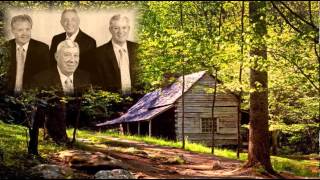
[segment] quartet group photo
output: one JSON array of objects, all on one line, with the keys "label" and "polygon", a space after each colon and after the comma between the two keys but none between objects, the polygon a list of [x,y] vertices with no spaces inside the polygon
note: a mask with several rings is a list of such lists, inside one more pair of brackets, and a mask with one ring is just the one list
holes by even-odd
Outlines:
[{"label": "quartet group photo", "polygon": [[138,62],[136,56],[138,45],[135,35],[135,10],[117,10],[89,12],[80,12],[75,9],[60,10],[39,12],[18,10],[8,11],[6,19],[6,36],[7,40],[1,47],[7,69],[5,91],[8,95],[17,96],[28,90],[36,90],[38,98],[45,97],[43,91],[53,91],[57,98],[47,101],[52,106],[45,106],[37,105],[33,117],[30,127],[30,139],[28,150],[30,154],[38,154],[37,148],[39,128],[44,127],[46,134],[46,138],[51,138],[59,144],[64,143],[70,143],[66,131],[68,125],[76,126],[77,111],[80,111],[80,101],[74,100],[67,103],[60,100],[62,96],[81,97],[84,92],[94,89],[116,93],[122,96],[131,96],[137,89],[137,80]]}]

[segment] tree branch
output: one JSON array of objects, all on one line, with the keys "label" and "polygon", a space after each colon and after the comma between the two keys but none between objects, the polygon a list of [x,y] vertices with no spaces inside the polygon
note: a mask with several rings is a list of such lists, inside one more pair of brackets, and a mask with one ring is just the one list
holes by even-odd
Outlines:
[{"label": "tree branch", "polygon": [[289,22],[289,21],[285,16],[280,10],[274,3],[273,1],[269,1],[273,4],[272,5],[280,15],[290,27],[292,27],[296,32],[297,30],[297,32],[302,34],[304,32],[301,31]]},{"label": "tree branch", "polygon": [[[300,30],[292,24],[290,22],[280,10],[274,3],[273,1],[269,1],[273,4],[272,5],[280,15],[285,21],[288,25],[296,31],[301,34],[306,34]],[[316,36],[314,37],[307,37],[309,38],[316,43],[320,43],[318,41],[318,37]]]},{"label": "tree branch", "polygon": [[315,43],[314,44],[314,50],[317,57],[318,62],[320,65],[320,58],[319,54],[317,50],[317,45],[319,44]]},{"label": "tree branch", "polygon": [[308,1],[309,11],[310,22],[313,24],[314,24],[312,14],[311,8],[312,10],[311,5],[311,1]]},{"label": "tree branch", "polygon": [[281,0],[280,2],[285,8],[289,10],[289,12],[298,18],[305,23],[309,25],[314,29],[317,30],[317,28],[314,24],[307,21],[295,12],[288,6],[283,2]]},{"label": "tree branch", "polygon": [[320,91],[320,89],[310,78],[303,70],[298,64],[293,61],[292,61],[288,58],[281,54],[281,53],[279,54],[273,51],[268,51],[276,60],[280,60],[275,56],[279,56],[286,60],[297,68],[300,72],[311,84],[316,90]]},{"label": "tree branch", "polygon": [[[219,19],[218,34],[219,38],[221,33],[222,19],[222,13],[223,7],[221,3],[220,6],[220,10]],[[220,44],[218,41],[217,48],[218,52],[220,49]]]}]

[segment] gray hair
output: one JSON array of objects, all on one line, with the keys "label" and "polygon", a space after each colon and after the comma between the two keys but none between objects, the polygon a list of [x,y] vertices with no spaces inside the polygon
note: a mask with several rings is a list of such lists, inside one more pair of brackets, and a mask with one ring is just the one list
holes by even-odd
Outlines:
[{"label": "gray hair", "polygon": [[79,47],[78,43],[71,40],[65,40],[61,42],[60,42],[57,47],[56,53],[59,53],[62,49],[67,48],[78,48],[78,50],[80,50]]},{"label": "gray hair", "polygon": [[64,14],[68,12],[72,12],[76,14],[78,17],[78,13],[76,9],[66,9],[62,12],[61,17],[62,18]]},{"label": "gray hair", "polygon": [[23,21],[21,22],[25,21],[29,22],[31,24],[31,28],[33,24],[32,21],[31,17],[28,15],[24,14],[22,15],[18,15],[13,17],[11,21],[11,28],[13,28],[13,24],[16,22],[21,21],[19,22]]},{"label": "gray hair", "polygon": [[129,18],[126,16],[118,14],[117,14],[113,16],[112,16],[109,22],[110,27],[113,21],[117,21],[121,19],[125,19],[128,24],[129,24]]}]

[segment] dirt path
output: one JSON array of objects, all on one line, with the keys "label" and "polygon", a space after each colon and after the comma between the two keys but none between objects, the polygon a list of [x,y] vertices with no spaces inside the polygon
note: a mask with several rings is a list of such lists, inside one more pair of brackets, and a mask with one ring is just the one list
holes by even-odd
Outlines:
[{"label": "dirt path", "polygon": [[[115,159],[119,162],[118,167],[128,170],[138,179],[205,179],[280,179],[303,179],[304,177],[295,176],[288,173],[280,173],[279,176],[274,176],[256,171],[253,169],[247,169],[241,168],[243,162],[236,160],[229,159],[208,154],[193,153],[182,149],[148,144],[141,142],[120,139],[107,136],[98,136],[104,139],[102,142],[98,143],[85,139],[78,138],[76,142],[82,142],[76,150],[80,148],[82,152],[99,153]],[[53,154],[50,158],[52,163],[66,166],[70,166],[70,165],[57,157],[57,154]],[[85,174],[79,177],[86,179],[92,179],[94,174],[100,169],[90,172],[80,171]],[[97,162],[101,159],[97,158]]]},{"label": "dirt path", "polygon": [[[250,178],[254,179],[267,178],[276,178],[274,177],[255,172],[251,170],[245,170],[241,169],[242,162],[238,161],[206,154],[193,153],[180,149],[147,144],[145,143],[128,140],[122,140],[118,138],[102,137],[106,139],[105,143],[99,144],[95,144],[94,146],[105,149],[104,152],[107,152],[111,156],[122,161],[125,165],[127,170],[131,171],[139,179],[151,179],[155,178],[160,179],[179,179],[183,178],[196,179],[207,179],[226,178],[235,179],[233,178],[241,179],[245,178],[246,179]],[[294,177],[288,174],[282,174],[283,178],[300,178],[298,177]]]}]

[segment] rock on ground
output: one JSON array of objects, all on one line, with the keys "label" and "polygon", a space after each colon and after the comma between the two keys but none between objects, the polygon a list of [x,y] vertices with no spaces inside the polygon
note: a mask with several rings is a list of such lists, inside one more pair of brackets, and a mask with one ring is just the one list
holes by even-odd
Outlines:
[{"label": "rock on ground", "polygon": [[100,171],[95,174],[95,179],[136,179],[129,171],[121,169],[116,169],[112,170],[104,170]]},{"label": "rock on ground", "polygon": [[73,173],[72,169],[61,166],[49,164],[41,164],[34,167],[29,170],[31,175],[34,177],[48,179],[64,179],[72,177]]},{"label": "rock on ground", "polygon": [[67,150],[59,153],[59,158],[67,164],[70,166],[68,167],[75,169],[85,171],[91,174],[94,174],[101,170],[124,169],[123,164],[121,161],[106,155],[100,152],[91,152],[80,150]]}]

